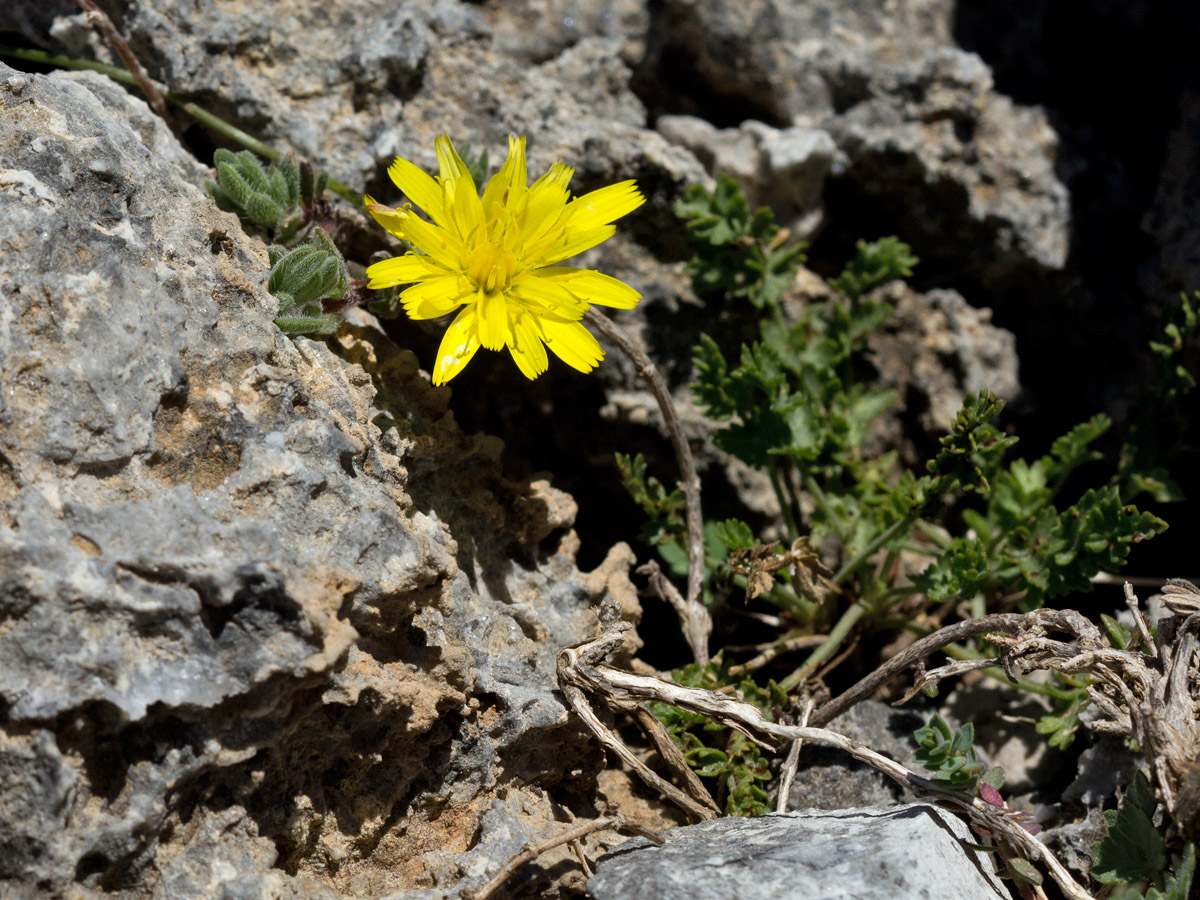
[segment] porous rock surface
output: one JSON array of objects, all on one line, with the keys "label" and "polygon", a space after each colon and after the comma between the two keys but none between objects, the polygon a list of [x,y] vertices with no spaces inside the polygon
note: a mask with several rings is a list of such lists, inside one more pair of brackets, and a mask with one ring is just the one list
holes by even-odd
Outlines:
[{"label": "porous rock surface", "polygon": [[592,795],[601,758],[554,693],[554,658],[561,647],[591,635],[593,602],[609,591],[635,619],[639,610],[626,575],[632,556],[621,545],[590,575],[575,567],[574,502],[543,479],[514,483],[501,472],[499,439],[462,434],[447,406],[449,390],[430,388],[413,355],[390,344],[368,317],[359,316],[329,345],[283,335],[273,324],[264,247],[213,205],[200,186],[207,175],[142,103],[100,75],[24,75],[0,65],[0,580],[0,896],[21,898],[356,897],[423,889],[429,897],[478,882],[562,815],[557,803]]},{"label": "porous rock surface", "polygon": [[657,847],[642,837],[629,841],[603,857],[587,887],[596,900],[806,900],[917,900],[936,895],[972,900],[1004,900],[1010,895],[998,878],[989,855],[966,847],[977,842],[963,821],[938,808],[920,803],[886,809],[866,808],[788,813],[747,819],[729,818],[676,829],[665,835],[665,844]]},{"label": "porous rock surface", "polygon": [[678,93],[674,104],[698,115],[760,119],[774,126],[825,130],[841,154],[831,174],[843,203],[869,202],[877,219],[884,216],[925,258],[987,268],[989,278],[1007,278],[1023,266],[1056,271],[1066,262],[1070,221],[1069,196],[1053,170],[1057,139],[1042,111],[1017,106],[994,90],[989,69],[976,55],[956,49],[951,35],[955,8],[951,0],[896,0],[884,3],[838,0],[798,3],[787,0],[665,0],[650,27],[659,40],[650,45],[642,72],[664,74]]}]

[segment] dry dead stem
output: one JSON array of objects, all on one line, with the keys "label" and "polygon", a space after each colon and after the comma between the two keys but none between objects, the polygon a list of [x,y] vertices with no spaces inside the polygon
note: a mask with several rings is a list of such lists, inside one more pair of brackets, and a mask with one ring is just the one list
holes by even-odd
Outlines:
[{"label": "dry dead stem", "polygon": [[[1157,638],[1151,635],[1131,586],[1124,587],[1135,625],[1128,647],[1113,649],[1093,623],[1071,609],[988,616],[944,628],[911,645],[839,697],[811,713],[813,726],[825,725],[896,676],[912,668],[917,673],[912,693],[965,671],[1000,666],[1010,677],[1042,669],[1087,676],[1089,696],[1102,717],[1089,727],[1137,740],[1149,768],[1151,784],[1179,833],[1188,841],[1200,837],[1200,726],[1197,721],[1198,679],[1197,630],[1200,625],[1200,590],[1187,581],[1172,580],[1162,592],[1167,615],[1158,622]],[[945,789],[864,745],[829,729],[767,722],[756,708],[724,693],[689,687],[607,666],[604,661],[620,646],[629,624],[621,622],[614,606],[600,608],[601,632],[595,639],[563,650],[558,659],[559,684],[572,707],[602,743],[656,789],[699,821],[719,815],[711,797],[670,743],[649,724],[652,719],[643,704],[657,700],[704,716],[739,731],[770,751],[802,741],[837,747],[885,774],[917,796],[960,811],[1001,843],[1002,853],[1018,855],[1044,868],[1068,898],[1090,900],[1091,896],[1049,850],[1000,809],[965,793]],[[671,771],[675,783],[650,769],[597,715],[593,704],[634,715]],[[995,658],[955,662],[926,671],[925,660],[948,644],[983,634],[1000,650]]]}]

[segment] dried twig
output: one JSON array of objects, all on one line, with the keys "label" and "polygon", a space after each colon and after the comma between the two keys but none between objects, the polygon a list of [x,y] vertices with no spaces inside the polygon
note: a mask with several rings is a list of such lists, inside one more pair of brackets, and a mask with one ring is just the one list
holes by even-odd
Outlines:
[{"label": "dried twig", "polygon": [[708,641],[712,626],[711,619],[701,601],[704,561],[700,483],[689,443],[684,435],[667,386],[656,366],[646,353],[631,340],[627,334],[603,314],[591,309],[585,315],[585,319],[632,361],[640,376],[646,381],[658,404],[669,436],[675,451],[686,502],[687,547],[689,560],[686,602],[681,606],[668,599],[680,613],[685,634],[696,661],[703,665],[709,660]]},{"label": "dried twig", "polygon": [[1078,628],[1090,638],[1100,641],[1100,631],[1081,614],[1068,610],[1063,611],[1043,609],[1024,614],[1018,613],[998,614],[972,619],[943,628],[913,643],[839,696],[816,710],[812,717],[813,724],[818,726],[826,724],[872,694],[886,682],[916,665],[946,646],[980,634],[1025,632],[1036,633],[1067,627],[1068,632]]},{"label": "dried twig", "polygon": [[[802,635],[790,634],[760,647],[760,651],[756,656],[744,663],[729,666],[727,670],[729,675],[734,676],[753,671],[767,664],[782,654],[819,645],[824,642],[826,635]],[[738,648],[727,647],[726,652],[733,650]]]},{"label": "dried twig", "polygon": [[[1091,895],[1079,885],[1053,853],[998,808],[964,792],[949,790],[908,770],[904,766],[843,735],[821,728],[785,725],[767,721],[755,707],[715,691],[693,688],[619,670],[600,662],[623,641],[619,627],[609,627],[594,640],[562,650],[558,658],[559,684],[576,697],[571,705],[579,704],[590,712],[586,694],[623,706],[636,701],[657,700],[700,714],[739,731],[766,748],[774,749],[776,742],[803,740],[839,748],[885,774],[917,795],[957,809],[1028,859],[1040,861],[1070,900],[1092,900]],[[614,610],[607,619],[612,622],[618,613]],[[593,712],[585,721],[596,719]]]},{"label": "dried twig", "polygon": [[709,792],[693,769],[688,764],[683,752],[675,742],[660,721],[647,709],[639,705],[633,711],[634,718],[647,736],[663,761],[684,785],[685,790],[701,805],[710,808],[713,813],[720,815],[720,810],[713,800]]},{"label": "dried twig", "polygon": [[1134,619],[1135,625],[1134,634],[1127,649],[1135,650],[1143,644],[1147,647],[1151,656],[1158,658],[1158,649],[1150,633],[1139,607],[1138,599],[1131,584],[1126,582],[1124,586],[1124,593],[1127,605]]},{"label": "dried twig", "polygon": [[[776,801],[776,812],[782,813],[787,811],[787,807],[792,784],[798,768],[799,753],[803,742],[799,738],[792,742],[781,770],[781,776]],[[807,727],[814,705],[813,700],[808,698],[801,716],[799,724]]]},{"label": "dried twig", "polygon": [[624,816],[617,814],[581,823],[565,830],[559,834],[537,844],[528,846],[513,856],[481,887],[473,891],[464,889],[460,895],[466,900],[486,900],[524,865],[534,860],[542,854],[564,844],[575,842],[584,837],[597,831],[609,829],[617,830],[627,827]]},{"label": "dried twig", "polygon": [[[643,762],[598,718],[576,680],[565,672],[564,667],[586,667],[605,658],[619,647],[624,639],[624,632],[633,627],[619,619],[620,611],[613,605],[602,604],[599,610],[603,632],[600,639],[560,652],[558,659],[558,679],[560,688],[570,705],[606,749],[615,754],[645,782],[668,798],[698,821],[718,818],[719,812],[709,796],[707,805],[658,775]],[[614,699],[613,707],[629,708],[630,704],[621,704]]]},{"label": "dried twig", "polygon": [[167,123],[171,125],[171,118],[162,95],[150,79],[132,51],[107,14],[91,0],[75,0],[76,4],[86,13],[86,18],[90,24],[97,26],[118,55],[125,67],[133,77],[155,113]]}]

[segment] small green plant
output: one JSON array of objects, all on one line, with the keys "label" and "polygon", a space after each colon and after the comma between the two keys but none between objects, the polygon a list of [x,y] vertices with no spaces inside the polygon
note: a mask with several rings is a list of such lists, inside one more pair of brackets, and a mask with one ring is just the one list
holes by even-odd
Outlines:
[{"label": "small green plant", "polygon": [[632,457],[617,452],[615,459],[623,485],[633,499],[648,516],[642,530],[642,539],[649,544],[656,546],[672,541],[676,542],[686,529],[684,515],[685,501],[683,491],[677,488],[669,492],[657,478],[647,475],[645,458],[639,453]]},{"label": "small green plant", "polygon": [[213,156],[218,179],[206,182],[206,187],[221,210],[236,213],[245,222],[263,229],[279,244],[290,246],[303,236],[328,185],[328,177],[323,173],[316,173],[308,162],[297,163],[294,157],[288,156],[276,163],[265,165],[250,151],[233,152],[219,148]]},{"label": "small green plant", "polygon": [[929,770],[933,779],[946,782],[955,789],[974,792],[985,769],[984,765],[978,758],[974,745],[974,728],[972,722],[967,722],[956,731],[952,731],[947,723],[935,713],[928,724],[913,733],[919,747],[914,755],[916,760]]},{"label": "small green plant", "polygon": [[267,248],[271,267],[267,288],[280,302],[275,322],[283,331],[294,334],[331,334],[339,325],[342,311],[357,302],[343,256],[323,228],[315,226],[324,210],[328,176],[316,172],[311,165],[289,156],[265,166],[252,152],[218,149],[213,157],[218,179],[205,185],[220,209],[238,214],[244,224],[261,229],[273,243]]},{"label": "small green plant", "polygon": [[[769,810],[764,786],[772,777],[769,762],[758,745],[738,731],[714,723],[704,716],[682,710],[661,702],[650,703],[651,711],[663,724],[684,755],[689,765],[700,777],[716,779],[718,799],[729,816],[751,816],[764,814]],[[787,705],[787,697],[773,681],[761,689],[752,679],[731,677],[717,661],[703,666],[694,663],[671,673],[674,681],[685,686],[712,689],[733,687],[737,698],[755,706],[770,720]]]},{"label": "small green plant", "polygon": [[857,255],[845,268],[841,274],[830,282],[831,286],[845,296],[855,301],[876,288],[894,280],[907,278],[912,275],[912,268],[920,261],[911,252],[910,248],[893,235],[869,244],[863,240],[857,241]]},{"label": "small green plant", "polygon": [[1165,314],[1159,339],[1150,343],[1154,358],[1154,369],[1146,395],[1135,407],[1136,411],[1127,428],[1115,481],[1120,487],[1123,499],[1130,500],[1145,492],[1159,502],[1177,502],[1183,499],[1182,490],[1168,472],[1182,456],[1196,452],[1194,424],[1188,397],[1196,388],[1196,380],[1185,359],[1188,344],[1193,341],[1200,330],[1200,311],[1197,306],[1200,296],[1198,291],[1193,298],[1181,294],[1179,305]]},{"label": "small green plant", "polygon": [[[765,208],[751,214],[737,184],[722,176],[712,193],[692,187],[676,207],[696,252],[688,266],[697,294],[709,302],[748,300],[758,317],[758,339],[733,350],[704,334],[694,351],[694,394],[705,415],[720,426],[712,438],[719,448],[768,476],[788,534],[774,552],[781,554],[803,536],[811,547],[838,548],[841,563],[829,579],[832,588],[815,597],[785,576],[762,595],[790,616],[794,633],[825,633],[827,637],[781,685],[790,691],[831,660],[858,629],[903,626],[919,609],[956,605],[974,617],[996,609],[1037,609],[1048,599],[1090,590],[1096,573],[1120,569],[1134,545],[1163,531],[1167,523],[1124,502],[1115,481],[1064,499],[1082,468],[1101,459],[1095,444],[1112,423],[1099,415],[1067,431],[1039,459],[1008,459],[1018,439],[996,425],[1004,403],[987,391],[969,395],[935,455],[922,467],[907,470],[894,452],[872,457],[862,451],[868,434],[895,398],[863,377],[866,341],[891,316],[891,307],[872,291],[911,272],[917,258],[895,236],[858,244],[856,255],[829,284],[836,292],[826,301],[786,307],[781,301],[804,257],[803,247],[791,244]],[[673,570],[681,574],[686,559],[680,500],[648,477],[644,463],[624,462],[625,483],[652,520],[646,532]],[[721,597],[737,573],[726,563],[753,532],[746,523],[732,519],[705,524],[706,598]],[[1052,733],[1058,746],[1069,742],[1086,696],[1080,685],[1054,686],[1061,696]]]},{"label": "small green plant", "polygon": [[290,333],[328,334],[335,331],[341,319],[335,312],[350,293],[350,280],[340,252],[322,229],[315,229],[310,237],[309,243],[294,247],[274,246],[268,248],[271,268],[267,289],[279,300],[280,306],[275,322],[283,331]]},{"label": "small green plant", "polygon": [[751,213],[741,189],[733,179],[723,174],[717,174],[715,191],[711,192],[696,184],[688,188],[676,206],[676,215],[687,221],[690,238],[696,254],[687,269],[700,295],[721,294],[747,299],[758,309],[775,302],[782,296],[805,257],[803,245],[788,243],[786,234],[778,228],[770,211],[764,208]]},{"label": "small green plant", "polygon": [[1167,844],[1155,823],[1156,802],[1145,775],[1139,771],[1135,775],[1118,809],[1105,811],[1104,816],[1107,833],[1101,841],[1092,845],[1093,863],[1091,876],[1102,884],[1118,886],[1111,896],[1123,900],[1187,900],[1195,870],[1195,850],[1191,842],[1185,845],[1181,853],[1168,860]]}]

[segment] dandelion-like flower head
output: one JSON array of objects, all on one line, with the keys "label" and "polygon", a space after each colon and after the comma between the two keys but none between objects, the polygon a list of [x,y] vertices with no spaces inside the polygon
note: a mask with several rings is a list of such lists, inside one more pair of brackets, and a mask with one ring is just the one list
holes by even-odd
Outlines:
[{"label": "dandelion-like flower head", "polygon": [[641,294],[619,280],[593,270],[555,265],[605,241],[615,233],[614,221],[645,203],[633,180],[621,182],[572,199],[567,188],[574,170],[558,161],[530,185],[527,180],[524,138],[509,137],[509,157],[480,194],[469,171],[445,134],[435,141],[440,175],[433,178],[409,161],[398,157],[388,171],[394,183],[430,220],[417,216],[410,206],[396,210],[365,197],[368,210],[385,229],[415,247],[415,251],[371,265],[367,272],[371,289],[409,284],[399,295],[405,311],[412,319],[432,319],[459,310],[441,341],[432,375],[433,384],[445,383],[461,371],[481,346],[494,351],[506,347],[522,373],[532,380],[548,369],[547,347],[567,364],[585,373],[594,369],[605,353],[580,320],[591,304],[626,309],[636,306]]}]

